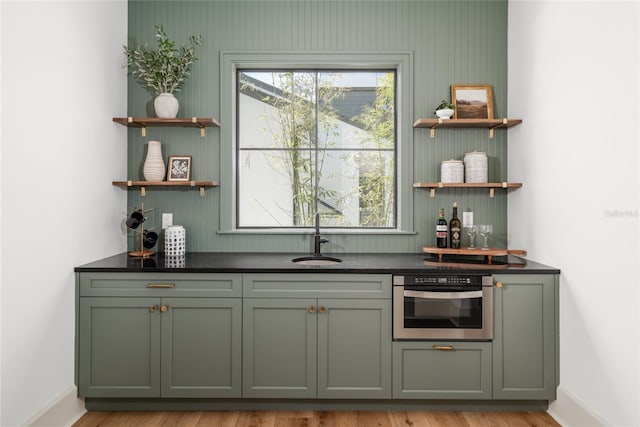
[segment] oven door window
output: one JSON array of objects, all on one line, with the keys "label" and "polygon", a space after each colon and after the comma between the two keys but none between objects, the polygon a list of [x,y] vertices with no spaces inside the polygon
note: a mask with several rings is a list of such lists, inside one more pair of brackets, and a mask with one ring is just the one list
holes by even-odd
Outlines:
[{"label": "oven door window", "polygon": [[417,328],[422,329],[482,329],[482,290],[466,291],[434,291],[412,290],[404,288],[404,328],[409,329]]}]

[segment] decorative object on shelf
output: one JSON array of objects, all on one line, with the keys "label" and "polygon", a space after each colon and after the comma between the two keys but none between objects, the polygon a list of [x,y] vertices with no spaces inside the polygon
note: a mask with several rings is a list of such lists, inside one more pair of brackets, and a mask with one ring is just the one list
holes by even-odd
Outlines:
[{"label": "decorative object on shelf", "polygon": [[442,161],[441,166],[441,183],[464,183],[464,168],[463,161],[451,159],[452,160],[448,160]]},{"label": "decorative object on shelf", "polygon": [[171,257],[184,256],[186,251],[185,236],[185,230],[183,226],[177,225],[173,225],[165,228],[165,256]]},{"label": "decorative object on shelf", "polygon": [[191,174],[191,156],[170,156],[168,161],[167,176],[167,181],[189,181]]},{"label": "decorative object on shelf", "polygon": [[159,141],[149,141],[147,153],[143,168],[143,173],[146,181],[154,182],[163,181],[165,174],[165,166],[162,155],[161,144]]},{"label": "decorative object on shelf", "polygon": [[451,85],[451,97],[452,101],[455,105],[454,119],[493,119],[493,106],[492,85]]},{"label": "decorative object on shelf", "polygon": [[[123,46],[126,57],[126,64],[129,74],[133,75],[142,85],[148,89],[162,100],[153,101],[157,116],[161,118],[175,118],[178,110],[178,102],[172,94],[179,91],[184,83],[186,77],[190,76],[190,66],[197,60],[196,53],[196,47],[204,42],[201,35],[190,36],[188,44],[177,50],[175,41],[169,39],[162,25],[155,25],[158,50],[151,49],[145,44],[132,49]],[[164,109],[169,104],[173,105],[169,108]]]},{"label": "decorative object on shelf", "polygon": [[486,153],[474,151],[465,154],[464,158],[465,180],[466,183],[488,183],[488,159]]},{"label": "decorative object on shelf", "polygon": [[140,208],[130,208],[132,212],[125,222],[128,228],[134,231],[135,234],[139,235],[140,243],[140,251],[135,250],[128,253],[130,256],[143,258],[151,256],[155,254],[155,252],[148,250],[154,247],[157,241],[158,235],[152,231],[152,228],[145,230],[144,223],[146,219],[145,214],[153,210],[154,209],[144,209],[144,204],[142,203]]},{"label": "decorative object on shelf", "polygon": [[443,99],[439,105],[435,108],[434,112],[437,117],[444,119],[450,119],[454,115],[454,111],[455,105]]},{"label": "decorative object on shelf", "polygon": [[172,93],[160,93],[154,100],[154,110],[158,118],[176,118],[179,108],[179,103],[177,99]]}]

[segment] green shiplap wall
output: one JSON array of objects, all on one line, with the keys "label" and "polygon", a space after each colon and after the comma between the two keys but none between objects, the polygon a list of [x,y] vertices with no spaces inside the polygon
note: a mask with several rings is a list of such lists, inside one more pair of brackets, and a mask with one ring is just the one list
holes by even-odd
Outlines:
[{"label": "green shiplap wall", "polygon": [[[176,94],[180,102],[179,117],[220,117],[220,51],[381,52],[413,52],[413,120],[423,117],[433,117],[433,109],[442,98],[450,99],[450,84],[492,84],[494,96],[494,117],[506,117],[507,83],[507,0],[475,1],[328,1],[316,0],[284,1],[133,1],[129,0],[129,46],[146,43],[155,46],[154,24],[162,24],[170,37],[183,45],[191,34],[202,34],[206,42],[199,50],[199,59],[182,91]],[[188,251],[308,252],[312,249],[311,235],[220,234],[220,188],[208,189],[204,198],[196,191],[148,188],[146,197],[129,190],[129,206],[153,207],[147,224],[160,229],[162,212],[173,212],[175,224],[186,226]],[[423,245],[434,245],[435,221],[438,209],[443,206],[450,217],[452,203],[457,200],[460,211],[473,209],[476,224],[491,223],[495,229],[492,246],[507,246],[507,192],[497,189],[495,198],[489,198],[486,189],[439,189],[435,198],[429,198],[429,190],[411,189],[415,234],[392,235],[327,234],[331,242],[323,248],[323,252],[420,252]],[[440,175],[440,162],[451,158],[460,159],[469,151],[486,151],[489,157],[489,181],[507,181],[507,130],[497,131],[495,139],[489,140],[487,130],[438,130],[433,140],[426,129],[414,129],[413,181],[401,183],[410,187],[413,182],[438,182]],[[138,129],[128,129],[128,179],[141,179],[147,140],[161,140],[163,155],[193,155],[192,179],[220,180],[220,163],[232,160],[220,158],[220,145],[233,143],[220,140],[220,129],[209,128],[204,139],[193,129],[149,128],[144,139]],[[152,96],[131,79],[128,90],[128,116],[152,116]]]}]

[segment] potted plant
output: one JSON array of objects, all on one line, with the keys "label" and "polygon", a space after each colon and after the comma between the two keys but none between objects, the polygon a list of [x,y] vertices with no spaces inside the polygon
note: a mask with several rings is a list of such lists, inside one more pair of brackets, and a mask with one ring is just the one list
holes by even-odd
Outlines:
[{"label": "potted plant", "polygon": [[455,105],[443,99],[437,107],[435,108],[434,113],[440,118],[445,119],[449,119],[453,116],[454,112]]},{"label": "potted plant", "polygon": [[139,82],[156,96],[154,100],[154,108],[157,116],[161,118],[176,118],[179,105],[173,93],[179,91],[184,83],[186,77],[190,76],[190,66],[197,60],[196,53],[196,47],[204,42],[201,35],[195,35],[190,37],[188,45],[177,49],[175,41],[169,39],[162,25],[155,25],[158,49],[150,49],[146,44],[133,49],[123,46],[126,57],[126,66],[129,74],[133,75]]}]

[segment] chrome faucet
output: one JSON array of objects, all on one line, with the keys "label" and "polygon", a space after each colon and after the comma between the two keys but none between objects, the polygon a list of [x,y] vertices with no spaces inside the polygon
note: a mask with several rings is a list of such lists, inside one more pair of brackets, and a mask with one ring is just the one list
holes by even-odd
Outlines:
[{"label": "chrome faucet", "polygon": [[315,218],[315,224],[314,247],[314,251],[313,256],[322,256],[320,248],[321,248],[321,244],[330,242],[329,241],[329,240],[322,238],[320,234],[319,213],[316,213]]}]

